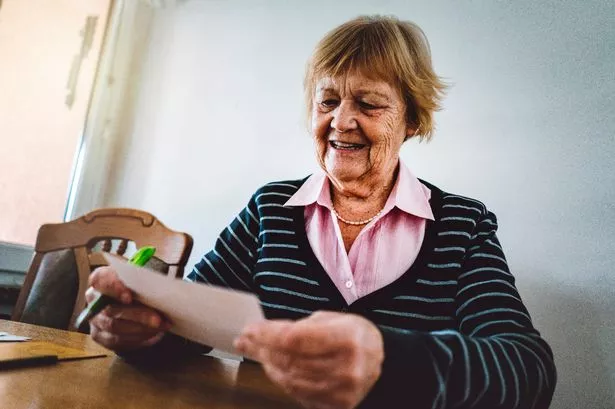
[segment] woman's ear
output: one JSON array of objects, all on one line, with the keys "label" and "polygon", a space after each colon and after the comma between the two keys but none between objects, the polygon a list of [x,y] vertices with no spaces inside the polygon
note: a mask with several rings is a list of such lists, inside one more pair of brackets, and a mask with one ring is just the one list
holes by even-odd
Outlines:
[{"label": "woman's ear", "polygon": [[418,135],[419,128],[421,128],[413,124],[408,124],[406,128],[406,135],[404,141],[406,141],[412,138],[413,137]]}]

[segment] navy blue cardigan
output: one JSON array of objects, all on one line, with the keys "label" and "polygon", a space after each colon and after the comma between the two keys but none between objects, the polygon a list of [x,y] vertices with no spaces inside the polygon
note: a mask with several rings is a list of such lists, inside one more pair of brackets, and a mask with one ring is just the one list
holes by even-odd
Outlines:
[{"label": "navy blue cardigan", "polygon": [[187,276],[189,280],[251,292],[258,295],[267,318],[301,319],[318,310],[349,312],[364,316],[378,326],[384,338],[385,358],[381,377],[361,406],[367,407],[456,408],[547,408],[557,382],[552,351],[534,327],[518,292],[496,235],[497,219],[480,201],[444,192],[434,186],[422,181],[432,192],[430,203],[435,219],[427,222],[425,238],[416,260],[406,273],[389,285],[348,305],[313,253],[305,232],[303,207],[283,207],[305,180],[270,183],[259,189],[240,213],[220,235],[212,251],[206,254]]}]

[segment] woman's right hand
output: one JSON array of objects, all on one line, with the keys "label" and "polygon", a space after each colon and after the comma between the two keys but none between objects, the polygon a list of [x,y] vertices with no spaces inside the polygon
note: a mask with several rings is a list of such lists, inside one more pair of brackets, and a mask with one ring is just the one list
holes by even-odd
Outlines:
[{"label": "woman's right hand", "polygon": [[86,300],[89,304],[100,293],[116,299],[119,303],[108,306],[90,320],[90,335],[96,342],[109,349],[119,352],[132,350],[153,345],[162,339],[170,324],[159,312],[151,308],[135,302],[132,293],[121,281],[114,270],[110,267],[100,267],[93,271],[89,278],[89,287],[86,293]]}]

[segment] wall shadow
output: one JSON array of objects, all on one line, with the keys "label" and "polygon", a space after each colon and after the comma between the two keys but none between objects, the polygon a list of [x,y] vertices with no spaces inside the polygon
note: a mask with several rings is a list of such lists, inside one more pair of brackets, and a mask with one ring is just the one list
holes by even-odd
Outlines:
[{"label": "wall shadow", "polygon": [[520,290],[531,314],[535,325],[553,349],[558,375],[557,385],[551,408],[556,409],[610,409],[615,408],[615,374],[609,374],[609,360],[615,352],[608,350],[604,337],[609,331],[615,333],[615,318],[609,318],[608,322],[604,321],[604,307],[588,297],[583,298],[582,293],[570,295],[563,292],[561,288],[553,287],[533,287]]}]

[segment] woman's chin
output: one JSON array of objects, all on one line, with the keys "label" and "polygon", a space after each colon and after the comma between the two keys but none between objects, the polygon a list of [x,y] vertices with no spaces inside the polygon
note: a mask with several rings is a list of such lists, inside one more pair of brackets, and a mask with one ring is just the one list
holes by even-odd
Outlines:
[{"label": "woman's chin", "polygon": [[349,184],[358,182],[364,174],[364,171],[353,167],[349,168],[342,168],[338,166],[336,167],[327,167],[327,173],[338,183],[345,184]]}]

